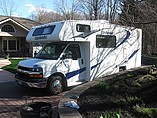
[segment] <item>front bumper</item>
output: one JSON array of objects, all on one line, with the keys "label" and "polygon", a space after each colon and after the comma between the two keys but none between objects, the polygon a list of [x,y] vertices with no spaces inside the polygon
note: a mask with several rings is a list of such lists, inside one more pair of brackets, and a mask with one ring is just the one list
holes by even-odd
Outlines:
[{"label": "front bumper", "polygon": [[[25,87],[38,88],[46,88],[47,84],[47,79],[43,78],[44,79],[28,79],[30,78],[26,79],[23,79],[21,78],[17,75],[15,75],[15,78],[17,79],[15,79],[18,84]],[[27,82],[27,80],[28,80],[28,81]]]}]

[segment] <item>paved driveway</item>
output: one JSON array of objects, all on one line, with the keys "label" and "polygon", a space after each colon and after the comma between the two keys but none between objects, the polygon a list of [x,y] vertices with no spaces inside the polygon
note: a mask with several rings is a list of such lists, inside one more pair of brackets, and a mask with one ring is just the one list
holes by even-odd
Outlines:
[{"label": "paved driveway", "polygon": [[14,81],[8,81],[6,82],[1,82],[0,85],[0,118],[20,118],[20,111],[21,105],[25,104],[27,102],[31,102],[31,100],[35,101],[36,102],[47,102],[52,103],[54,110],[53,118],[56,118],[57,116],[57,106],[61,97],[67,92],[64,92],[56,96],[50,96],[46,93],[45,89],[26,89],[22,87],[21,87]]}]

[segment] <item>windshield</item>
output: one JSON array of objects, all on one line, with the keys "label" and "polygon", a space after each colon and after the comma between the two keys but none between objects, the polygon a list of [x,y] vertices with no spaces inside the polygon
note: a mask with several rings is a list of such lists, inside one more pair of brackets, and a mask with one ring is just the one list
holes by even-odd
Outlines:
[{"label": "windshield", "polygon": [[60,55],[63,51],[67,44],[48,44],[34,57],[37,58],[48,59],[57,60],[58,59]]}]

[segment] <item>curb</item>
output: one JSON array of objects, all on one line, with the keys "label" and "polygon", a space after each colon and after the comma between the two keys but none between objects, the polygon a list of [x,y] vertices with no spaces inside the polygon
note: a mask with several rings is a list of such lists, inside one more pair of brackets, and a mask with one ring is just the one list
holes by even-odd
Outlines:
[{"label": "curb", "polygon": [[65,107],[64,104],[65,103],[69,101],[75,101],[77,104],[77,99],[73,99],[70,97],[74,96],[78,96],[79,97],[81,93],[90,87],[91,87],[97,84],[99,82],[97,81],[92,81],[81,85],[74,88],[69,92],[64,95],[61,99],[58,106],[59,110],[59,114],[60,118],[82,118],[82,117],[78,111],[76,111],[78,110],[73,108],[67,107]]},{"label": "curb", "polygon": [[100,82],[101,81],[108,80],[106,79],[111,79],[117,76],[128,73],[128,72],[132,72],[136,70],[144,68],[149,68],[153,66],[150,65],[148,66],[143,66],[136,68],[128,70],[127,70],[117,73],[103,77],[97,79],[93,81],[88,82],[84,84],[78,86],[74,88],[67,93],[61,98],[59,103],[58,106],[58,110],[60,118],[82,118],[81,114],[79,113],[77,109],[72,108],[68,107],[65,107],[64,104],[65,103],[69,101],[75,101],[77,104],[77,99],[73,99],[70,97],[75,96],[77,96],[79,99],[79,97],[81,94],[83,92],[89,88],[94,86]]}]

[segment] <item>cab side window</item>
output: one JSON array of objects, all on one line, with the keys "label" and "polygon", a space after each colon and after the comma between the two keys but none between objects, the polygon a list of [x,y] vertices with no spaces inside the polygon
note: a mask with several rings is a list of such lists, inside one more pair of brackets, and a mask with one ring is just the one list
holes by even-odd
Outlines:
[{"label": "cab side window", "polygon": [[79,58],[81,58],[80,48],[78,44],[72,44],[70,45],[69,45],[65,52],[65,57],[66,59],[70,59],[77,60]]}]

